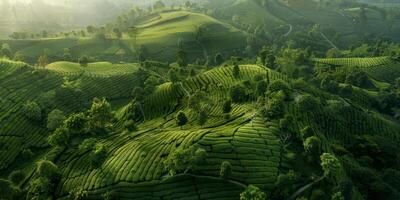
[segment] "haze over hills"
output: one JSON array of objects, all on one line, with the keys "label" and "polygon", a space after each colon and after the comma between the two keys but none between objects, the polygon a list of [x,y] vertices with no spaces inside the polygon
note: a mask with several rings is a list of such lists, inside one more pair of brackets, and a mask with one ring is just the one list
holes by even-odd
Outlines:
[{"label": "haze over hills", "polygon": [[96,199],[176,200],[180,199],[247,200],[398,200],[400,196],[400,10],[383,6],[381,1],[364,3],[356,0],[241,0],[191,1],[162,0],[146,1],[112,0],[64,1],[39,0],[21,1],[1,1],[0,12],[5,13],[5,18],[0,19],[0,32],[5,38],[0,40],[0,200],[41,199],[77,200]]}]

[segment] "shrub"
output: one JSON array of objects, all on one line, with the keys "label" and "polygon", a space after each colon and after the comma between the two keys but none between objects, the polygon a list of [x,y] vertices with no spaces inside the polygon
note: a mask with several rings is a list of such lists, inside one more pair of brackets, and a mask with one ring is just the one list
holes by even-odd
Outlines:
[{"label": "shrub", "polygon": [[196,148],[193,146],[190,147],[185,149],[183,148],[179,148],[170,153],[168,157],[164,162],[164,166],[167,171],[168,171],[169,175],[173,176],[179,173],[185,173],[190,170],[194,168],[198,165],[205,162],[205,158],[207,155],[205,150],[204,149]]},{"label": "shrub", "polygon": [[114,118],[114,116],[111,110],[111,106],[105,98],[99,99],[95,98],[89,111],[88,112],[88,125],[89,131],[91,131],[95,133],[104,133],[109,130],[106,129],[112,126],[111,122]]},{"label": "shrub", "polygon": [[324,176],[329,177],[337,177],[340,175],[341,165],[339,160],[333,155],[328,153],[325,153],[320,156],[321,161],[321,166],[324,172]]},{"label": "shrub", "polygon": [[307,126],[301,130],[300,133],[303,140],[305,140],[310,137],[315,135],[313,129],[309,126]]},{"label": "shrub", "polygon": [[314,97],[310,95],[302,95],[299,99],[297,103],[299,107],[300,111],[305,112],[310,112],[316,110],[320,107],[320,102]]},{"label": "shrub", "polygon": [[202,109],[204,110],[202,110],[199,112],[198,123],[201,127],[202,126],[206,123],[208,119],[208,115],[206,111],[207,110]]},{"label": "shrub", "polygon": [[92,138],[88,138],[90,139],[85,139],[79,146],[79,150],[83,151],[92,150],[93,150],[96,145],[96,141],[97,143],[96,139]]},{"label": "shrub", "polygon": [[14,171],[9,175],[9,179],[13,184],[18,185],[25,179],[25,173],[23,171],[17,170],[15,171]]},{"label": "shrub", "polygon": [[9,200],[13,199],[17,199],[16,197],[18,196],[20,192],[18,188],[14,187],[10,181],[8,180],[0,179],[0,199]]},{"label": "shrub", "polygon": [[304,149],[307,154],[311,156],[315,156],[320,155],[321,151],[321,141],[318,137],[314,136],[310,136],[312,137],[308,137],[303,143]]},{"label": "shrub", "polygon": [[257,187],[253,185],[249,185],[246,189],[245,191],[240,194],[240,200],[266,200],[267,197],[266,194]]},{"label": "shrub", "polygon": [[230,113],[232,109],[232,100],[230,99],[228,99],[224,101],[223,106],[223,113]]},{"label": "shrub", "polygon": [[61,111],[56,109],[52,111],[48,114],[47,123],[47,128],[52,131],[60,127],[65,119],[64,113]]},{"label": "shrub", "polygon": [[107,156],[107,151],[106,147],[102,144],[97,144],[93,150],[91,154],[91,163],[92,167],[99,167],[104,161]]},{"label": "shrub", "polygon": [[241,103],[245,101],[246,101],[247,97],[246,96],[246,91],[245,87],[242,86],[244,85],[238,84],[233,86],[232,86],[230,90],[230,97],[232,101],[232,102],[237,103]]},{"label": "shrub", "polygon": [[60,174],[59,175],[59,170],[58,168],[53,162],[45,160],[44,160],[37,162],[37,172],[38,176],[46,178],[50,180],[50,181],[54,181],[58,179]]},{"label": "shrub", "polygon": [[29,101],[23,105],[23,108],[25,116],[29,119],[35,121],[40,121],[42,118],[42,112],[40,107],[37,103],[32,101]]},{"label": "shrub", "polygon": [[127,120],[126,122],[125,120],[124,126],[125,130],[129,131],[130,132],[137,131],[138,128],[137,127],[134,121],[132,120]]},{"label": "shrub", "polygon": [[331,200],[345,200],[345,199],[342,193],[341,192],[337,192],[333,194],[331,198]]},{"label": "shrub", "polygon": [[231,73],[233,73],[233,77],[235,78],[239,78],[240,76],[240,69],[238,64],[235,64],[233,68],[233,72]]},{"label": "shrub", "polygon": [[288,97],[291,95],[291,89],[287,82],[286,82],[282,80],[278,79],[273,81],[272,81],[268,87],[268,93],[273,93],[281,91],[283,91],[287,98]]},{"label": "shrub", "polygon": [[229,161],[223,161],[221,165],[220,172],[220,177],[223,178],[229,178],[227,177],[231,176],[232,172],[232,166]]},{"label": "shrub", "polygon": [[177,125],[181,127],[182,129],[182,126],[186,125],[188,121],[188,118],[187,118],[185,113],[182,111],[178,112],[178,113],[176,117],[176,121]]},{"label": "shrub", "polygon": [[257,95],[262,96],[264,95],[267,90],[268,85],[266,81],[262,80],[258,82],[257,83],[256,89]]}]

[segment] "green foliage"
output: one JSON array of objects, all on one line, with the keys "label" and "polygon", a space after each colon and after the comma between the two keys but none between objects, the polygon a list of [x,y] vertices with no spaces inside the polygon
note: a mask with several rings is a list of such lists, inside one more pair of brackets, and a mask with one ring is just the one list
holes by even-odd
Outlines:
[{"label": "green foliage", "polygon": [[233,86],[230,88],[230,97],[232,101],[232,102],[237,103],[242,103],[246,101],[247,97],[246,93],[246,89],[242,84],[238,84]]},{"label": "green foliage", "polygon": [[26,59],[24,54],[20,51],[17,51],[14,55],[14,56],[13,60],[23,62],[25,62],[25,58]]},{"label": "green foliage", "polygon": [[141,87],[135,87],[133,91],[132,92],[132,96],[135,101],[142,102],[144,100],[145,96],[145,92],[143,88]]},{"label": "green foliage", "polygon": [[40,107],[37,103],[32,101],[27,101],[23,106],[24,113],[27,118],[33,121],[41,121],[42,119],[42,111]]},{"label": "green foliage", "polygon": [[88,112],[88,122],[87,120],[89,130],[90,132],[99,133],[97,134],[105,133],[113,128],[111,123],[114,118],[114,116],[112,112],[110,103],[104,98],[100,99],[95,98],[89,111]]},{"label": "green foliage", "polygon": [[15,185],[19,185],[23,180],[24,182],[24,180],[26,176],[24,172],[19,170],[16,170],[12,172],[8,177],[11,182]]},{"label": "green foliage", "polygon": [[6,58],[11,58],[12,54],[10,46],[6,43],[2,44],[0,53],[1,53],[0,55],[3,56],[8,57]]},{"label": "green foliage", "polygon": [[177,56],[177,63],[179,67],[186,67],[188,63],[187,62],[187,53],[181,49],[181,50],[178,51]]},{"label": "green foliage", "polygon": [[232,109],[232,100],[230,99],[226,99],[223,103],[223,113],[230,113]]},{"label": "green foliage", "polygon": [[266,194],[261,190],[257,187],[253,185],[249,185],[246,189],[245,191],[240,194],[240,200],[266,200],[267,198]]},{"label": "green foliage", "polygon": [[138,129],[138,128],[135,123],[135,121],[131,120],[127,120],[124,124],[125,131],[126,130],[130,132],[137,131]]},{"label": "green foliage", "polygon": [[93,138],[88,138],[90,139],[86,139],[79,145],[79,149],[80,151],[84,151],[93,150],[95,148],[97,141],[97,140]]},{"label": "green foliage", "polygon": [[333,194],[331,198],[331,200],[345,200],[345,199],[342,193],[341,192],[337,192]]},{"label": "green foliage", "polygon": [[219,53],[218,52],[215,56],[215,63],[217,66],[221,65],[224,61],[224,60],[223,56]]},{"label": "green foliage", "polygon": [[303,140],[305,140],[310,137],[314,136],[315,134],[313,130],[310,126],[307,126],[303,128],[300,133]]},{"label": "green foliage", "polygon": [[9,200],[13,200],[13,199],[17,200],[18,194],[20,192],[18,188],[14,187],[10,181],[2,179],[0,179],[0,199]]},{"label": "green foliage", "polygon": [[70,131],[67,128],[63,127],[59,127],[61,128],[57,128],[48,138],[48,143],[53,146],[67,146],[69,145],[69,141],[71,137]]},{"label": "green foliage", "polygon": [[266,93],[268,86],[267,82],[263,80],[257,82],[256,91],[257,95],[262,96],[264,96],[265,92]]},{"label": "green foliage", "polygon": [[175,70],[177,69],[170,69],[168,72],[168,76],[169,80],[173,83],[179,82],[179,76],[177,71]]},{"label": "green foliage", "polygon": [[232,172],[232,166],[229,161],[223,161],[220,168],[220,177],[225,178],[229,178],[231,176]]},{"label": "green foliage", "polygon": [[300,177],[299,174],[292,170],[289,170],[288,173],[279,175],[276,182],[275,183],[276,188],[277,188],[276,192],[278,192],[279,196],[282,198],[287,199],[293,192],[296,188],[294,186],[299,180]]},{"label": "green foliage", "polygon": [[53,131],[60,127],[65,119],[64,113],[61,111],[56,109],[52,111],[48,114],[47,121],[47,128],[52,131]]},{"label": "green foliage", "polygon": [[186,125],[187,121],[188,123],[188,118],[187,118],[185,113],[183,111],[179,111],[176,117],[176,121],[177,125],[181,127],[185,125]]},{"label": "green foliage", "polygon": [[334,93],[336,93],[337,92],[339,88],[339,84],[333,77],[329,76],[326,78],[325,78],[322,80],[320,85],[321,89]]},{"label": "green foliage", "polygon": [[71,191],[69,193],[69,199],[74,200],[83,200],[87,199],[88,195],[88,192],[82,188],[80,187],[76,187],[78,188],[75,188]]},{"label": "green foliage", "polygon": [[208,118],[208,114],[206,110],[204,109],[203,109],[199,112],[198,123],[201,127],[202,126],[207,122]]},{"label": "green foliage", "polygon": [[340,176],[341,170],[341,164],[339,160],[333,155],[328,153],[325,153],[320,156],[321,162],[321,166],[324,172],[324,176],[336,178]]},{"label": "green foliage", "polygon": [[232,73],[234,78],[239,78],[240,76],[240,69],[238,64],[235,64],[233,68],[233,72]]},{"label": "green foliage", "polygon": [[30,182],[29,188],[27,196],[30,199],[34,200],[38,200],[51,199],[52,194],[51,194],[54,188],[54,184],[48,179],[44,177],[40,177],[35,179]]},{"label": "green foliage", "polygon": [[311,156],[317,156],[321,154],[321,141],[318,137],[314,136],[310,136],[312,137],[308,137],[303,143],[303,146],[306,153]]},{"label": "green foliage", "polygon": [[271,82],[268,87],[268,93],[270,94],[275,93],[281,91],[285,94],[286,98],[290,97],[291,93],[291,89],[288,83],[280,79],[278,79]]},{"label": "green foliage", "polygon": [[319,100],[314,97],[315,96],[310,95],[306,94],[308,95],[303,95],[299,98],[297,103],[300,111],[303,112],[311,112],[320,108],[320,104]]},{"label": "green foliage", "polygon": [[52,162],[50,161],[44,160],[42,160],[36,163],[37,167],[36,172],[39,177],[41,177],[51,180],[49,181],[54,181],[58,180],[60,175],[58,167]]},{"label": "green foliage", "polygon": [[86,55],[84,55],[80,57],[78,61],[79,64],[83,67],[87,67],[89,62],[90,62],[90,58]]},{"label": "green foliage", "polygon": [[284,113],[284,106],[285,108],[284,100],[286,97],[286,96],[283,91],[278,91],[280,92],[273,93],[267,100],[265,104],[265,107],[263,111],[264,116],[272,119],[281,117]]},{"label": "green foliage", "polygon": [[98,145],[97,143],[91,153],[91,163],[92,167],[98,168],[97,167],[101,166],[101,165],[107,157],[108,152],[107,151],[106,147],[103,144],[99,143]]},{"label": "green foliage", "polygon": [[179,148],[170,153],[168,157],[164,162],[164,166],[165,168],[171,176],[173,176],[180,173],[186,173],[187,171],[195,169],[197,165],[204,163],[207,155],[205,150],[200,148],[197,148],[193,146],[192,146],[188,148]]}]

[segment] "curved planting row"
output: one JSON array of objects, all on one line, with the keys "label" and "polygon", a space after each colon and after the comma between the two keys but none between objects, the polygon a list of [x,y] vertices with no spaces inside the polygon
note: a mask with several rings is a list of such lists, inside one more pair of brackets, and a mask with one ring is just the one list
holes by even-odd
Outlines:
[{"label": "curved planting row", "polygon": [[121,182],[137,183],[155,180],[160,180],[166,172],[164,168],[163,162],[170,152],[179,146],[187,147],[194,144],[206,131],[199,131],[181,130],[155,130],[148,132],[144,132],[137,137],[133,137],[126,136],[121,138],[117,137],[112,140],[103,141],[109,151],[106,159],[100,168],[95,169],[90,166],[90,153],[76,152],[64,158],[62,163],[63,167],[61,184],[59,186],[59,194],[64,195],[76,187],[81,187],[86,190],[94,190],[114,185]]},{"label": "curved planting row", "polygon": [[372,58],[330,58],[318,59],[314,59],[315,62],[325,64],[337,66],[356,67],[364,67],[362,68],[374,67],[389,64],[391,61],[390,57],[376,57]]},{"label": "curved planting row", "polygon": [[272,189],[277,177],[281,154],[281,149],[278,137],[279,131],[276,126],[272,124],[267,128],[265,122],[260,118],[256,118],[238,128],[236,124],[229,127],[224,127],[210,134],[205,135],[199,142],[202,147],[208,151],[207,165],[199,167],[204,173],[218,177],[221,163],[228,160],[232,166],[232,174],[229,178],[243,183],[255,185],[265,189]]},{"label": "curved planting row", "polygon": [[[117,198],[123,200],[146,200],[150,199],[155,200],[197,200],[201,199],[218,200],[234,200],[238,199],[241,192],[245,189],[239,185],[223,179],[206,177],[202,176],[181,175],[160,181],[154,181],[136,184],[123,182],[112,186],[91,191],[89,191],[87,199],[101,199],[107,197],[111,199]],[[68,199],[67,197],[60,199]]]}]

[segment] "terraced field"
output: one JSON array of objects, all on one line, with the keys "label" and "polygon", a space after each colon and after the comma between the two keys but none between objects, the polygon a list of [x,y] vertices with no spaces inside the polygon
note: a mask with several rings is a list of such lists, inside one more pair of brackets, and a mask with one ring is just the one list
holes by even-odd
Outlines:
[{"label": "terraced field", "polygon": [[[55,91],[61,87],[66,77],[71,80],[78,81],[83,92],[82,98],[85,102],[89,102],[95,97],[105,97],[111,101],[129,100],[131,91],[138,82],[138,78],[135,74],[137,67],[135,64],[122,66],[118,66],[106,69],[106,66],[102,66],[90,65],[86,73],[75,73],[68,69],[59,68],[57,69],[38,69],[22,63],[5,60],[0,60],[0,100],[1,104],[0,109],[0,137],[6,138],[2,141],[9,141],[0,149],[0,170],[3,170],[15,160],[23,150],[49,147],[46,140],[49,132],[41,123],[27,119],[24,114],[23,105],[28,101],[33,101],[39,104],[62,110],[66,113],[70,113],[81,109],[82,103],[77,98],[73,101],[55,101]],[[48,104],[53,101],[58,103],[54,105]]]},{"label": "terraced field", "polygon": [[338,70],[352,70],[355,68],[360,69],[364,71],[377,80],[391,83],[398,77],[400,76],[400,65],[398,62],[394,61],[389,57],[374,57],[372,58],[338,58],[318,59],[314,59],[314,62],[328,65],[332,66],[339,67]]}]

